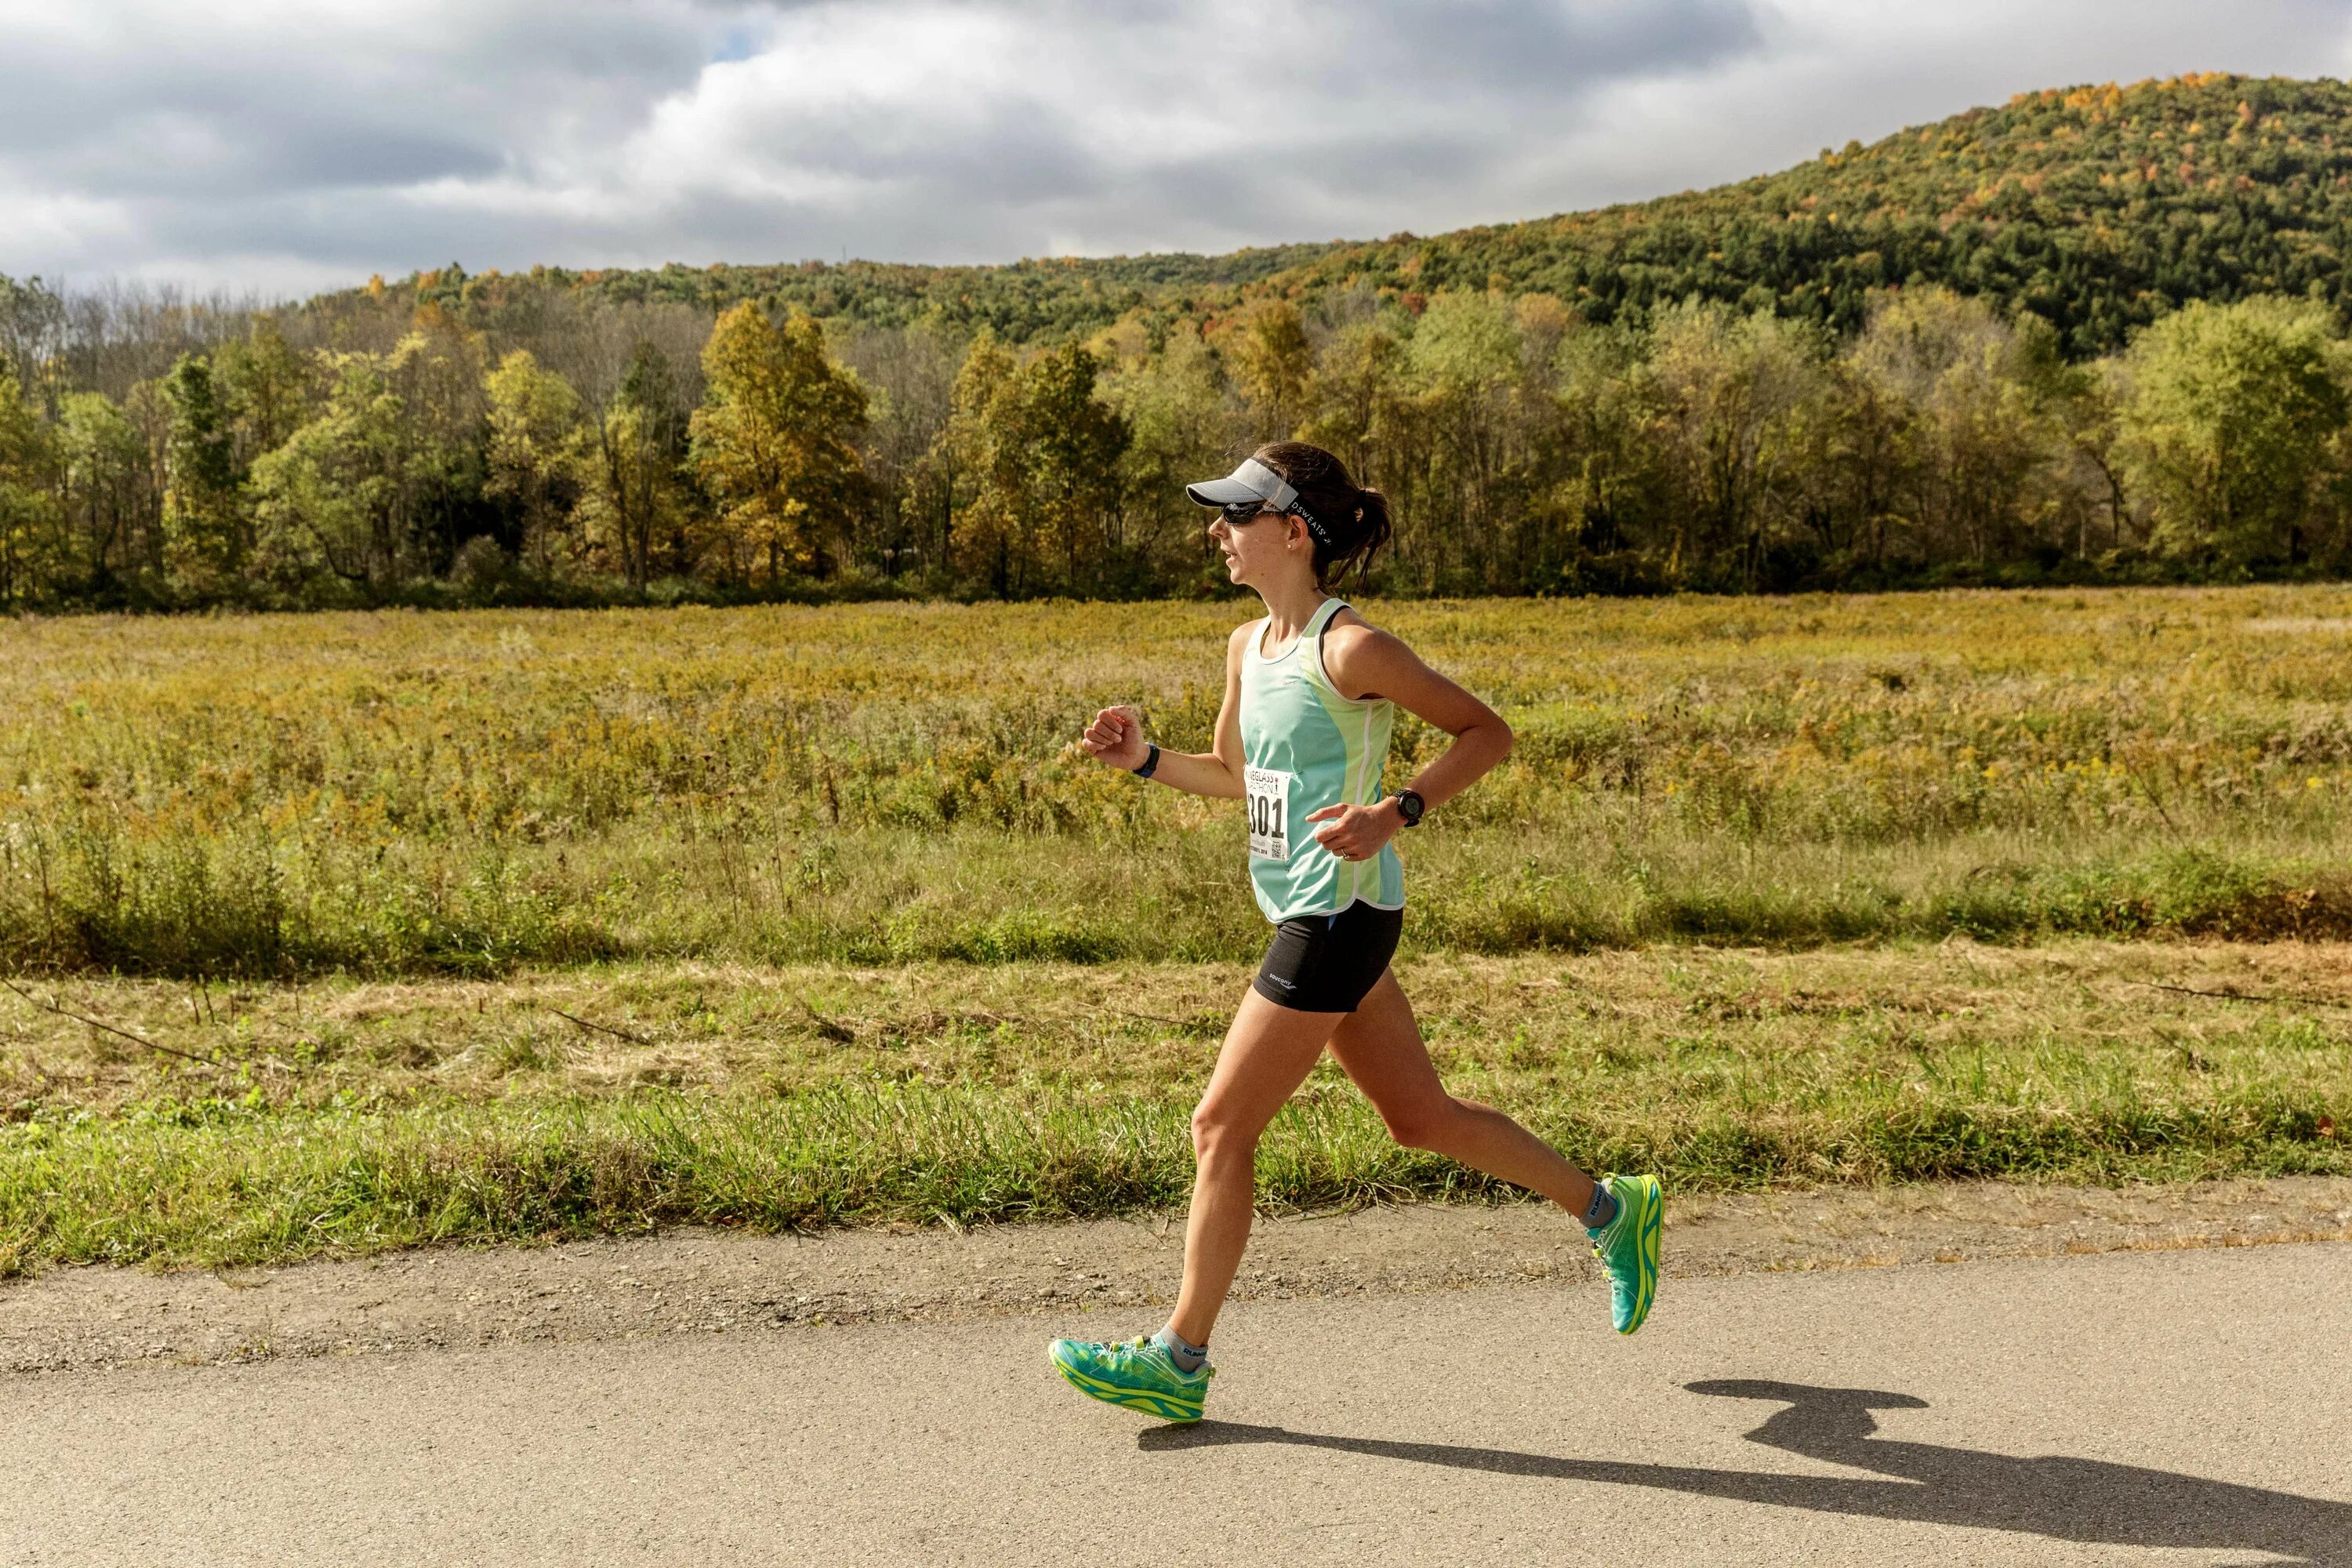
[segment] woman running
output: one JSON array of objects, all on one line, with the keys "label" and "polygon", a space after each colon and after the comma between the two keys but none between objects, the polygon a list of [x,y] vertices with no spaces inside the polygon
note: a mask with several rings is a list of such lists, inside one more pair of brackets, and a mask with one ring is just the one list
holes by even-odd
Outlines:
[{"label": "woman running", "polygon": [[[1191,794],[1246,801],[1251,883],[1276,937],[1228,1032],[1192,1125],[1198,1169],[1187,1226],[1181,1296],[1159,1332],[1119,1345],[1055,1340],[1048,1352],[1063,1377],[1087,1394],[1179,1423],[1200,1420],[1209,1377],[1208,1341],[1245,1246],[1254,1213],[1254,1158],[1261,1132],[1328,1048],[1402,1143],[1435,1152],[1546,1196],[1582,1221],[1611,1280],[1616,1330],[1630,1334],[1646,1319],[1656,1288],[1664,1203],[1654,1176],[1591,1178],[1499,1110],[1444,1091],[1390,963],[1402,923],[1403,870],[1391,840],[1493,769],[1512,749],[1512,731],[1494,711],[1329,593],[1351,567],[1360,578],[1391,530],[1383,496],[1355,485],[1338,458],[1310,444],[1266,445],[1226,478],[1187,487],[1193,501],[1220,510],[1210,524],[1234,582],[1256,591],[1267,611],[1229,638],[1224,697],[1211,753],[1163,752],[1126,709],[1099,711],[1082,742],[1099,761]],[[1400,792],[1384,795],[1382,774],[1398,706],[1454,736],[1451,746]]]}]

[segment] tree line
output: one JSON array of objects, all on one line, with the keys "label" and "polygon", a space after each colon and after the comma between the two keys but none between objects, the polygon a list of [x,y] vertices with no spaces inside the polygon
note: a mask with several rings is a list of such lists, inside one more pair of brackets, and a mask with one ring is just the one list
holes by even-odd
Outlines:
[{"label": "tree line", "polygon": [[879,327],[743,301],[720,311],[544,289],[486,322],[430,300],[360,295],[275,310],[124,289],[78,296],[0,278],[0,605],[19,609],[631,602],[898,594],[1135,596],[1216,591],[1215,554],[1181,487],[1280,437],[1318,441],[1390,496],[1400,526],[1375,586],[1418,595],[1789,590],[1964,582],[2136,581],[2339,574],[2352,566],[2352,353],[2328,309],[2301,297],[2192,303],[2141,327],[2117,353],[2072,361],[2042,317],[1931,285],[1876,290],[1855,330],[1700,298],[1599,323],[1557,296],[1463,289],[1409,296],[1364,285],[1190,317],[1138,310],[1083,339],[1024,345],[936,315]]}]

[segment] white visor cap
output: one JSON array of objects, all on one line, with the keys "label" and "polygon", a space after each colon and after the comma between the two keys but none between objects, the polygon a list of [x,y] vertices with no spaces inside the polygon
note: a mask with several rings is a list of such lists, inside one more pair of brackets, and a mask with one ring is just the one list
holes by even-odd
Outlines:
[{"label": "white visor cap", "polygon": [[1228,478],[1187,485],[1186,495],[1199,505],[1223,508],[1255,500],[1279,512],[1297,515],[1317,541],[1329,547],[1332,543],[1330,533],[1310,510],[1301,504],[1296,489],[1265,465],[1253,458],[1244,459]]},{"label": "white visor cap", "polygon": [[1254,458],[1245,459],[1226,478],[1187,485],[1187,497],[1203,506],[1223,507],[1256,500],[1278,511],[1287,511],[1297,500],[1297,490],[1272,470]]}]

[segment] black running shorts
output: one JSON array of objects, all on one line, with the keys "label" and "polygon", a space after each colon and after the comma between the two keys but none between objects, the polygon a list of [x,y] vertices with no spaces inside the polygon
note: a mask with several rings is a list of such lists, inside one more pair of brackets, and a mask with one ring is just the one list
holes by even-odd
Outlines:
[{"label": "black running shorts", "polygon": [[1282,921],[1254,982],[1254,990],[1270,1001],[1294,1011],[1351,1014],[1383,973],[1399,942],[1403,914],[1402,909],[1384,910],[1359,900],[1336,914],[1306,916]]}]

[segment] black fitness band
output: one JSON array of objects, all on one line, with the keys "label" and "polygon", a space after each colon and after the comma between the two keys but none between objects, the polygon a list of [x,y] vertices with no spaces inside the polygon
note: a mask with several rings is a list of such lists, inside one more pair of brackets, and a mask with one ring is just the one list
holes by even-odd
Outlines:
[{"label": "black fitness band", "polygon": [[1146,760],[1132,772],[1139,778],[1148,779],[1151,777],[1160,761],[1160,748],[1154,742],[1147,742],[1148,753]]}]

